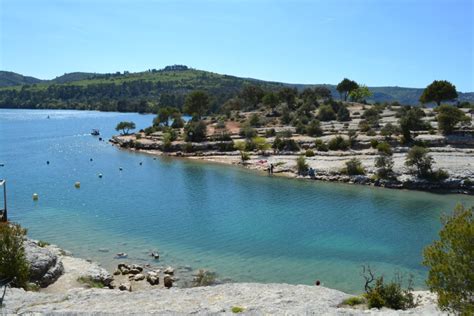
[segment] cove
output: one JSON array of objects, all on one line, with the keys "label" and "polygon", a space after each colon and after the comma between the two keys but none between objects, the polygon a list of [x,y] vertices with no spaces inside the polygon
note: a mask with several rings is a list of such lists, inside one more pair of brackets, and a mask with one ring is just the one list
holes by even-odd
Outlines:
[{"label": "cove", "polygon": [[[412,191],[401,191],[363,186],[270,177],[239,168],[178,159],[162,158],[120,150],[89,134],[93,128],[99,128],[105,141],[116,133],[114,127],[120,121],[134,121],[139,129],[151,125],[153,116],[130,113],[109,113],[85,111],[51,110],[17,110],[1,109],[0,114],[0,163],[0,178],[7,179],[10,219],[28,228],[30,237],[57,244],[78,256],[95,260],[111,270],[119,261],[113,259],[115,252],[127,252],[131,262],[154,262],[148,255],[150,250],[160,249],[160,264],[189,265],[194,269],[205,268],[217,271],[221,277],[240,282],[277,282],[297,284],[311,284],[318,278],[326,286],[353,293],[362,291],[361,265],[369,264],[390,279],[396,271],[414,275],[416,287],[423,288],[426,271],[421,264],[423,248],[434,240],[440,227],[439,217],[444,212],[450,212],[456,203],[474,204],[474,197],[461,195],[443,195]],[[32,201],[32,193],[38,193],[39,201]],[[81,182],[80,190],[73,187],[76,180]]]}]

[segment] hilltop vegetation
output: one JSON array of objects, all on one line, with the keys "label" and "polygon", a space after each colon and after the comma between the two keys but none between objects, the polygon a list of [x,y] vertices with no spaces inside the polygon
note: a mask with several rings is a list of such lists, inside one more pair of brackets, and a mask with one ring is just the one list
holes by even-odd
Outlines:
[{"label": "hilltop vegetation", "polygon": [[[300,92],[307,88],[327,88],[335,98],[340,96],[335,85],[305,85],[278,83],[218,74],[210,72],[192,69],[182,65],[173,65],[160,70],[152,69],[143,72],[131,73],[126,71],[104,74],[78,72],[61,75],[52,80],[41,80],[8,72],[0,72],[0,108],[41,108],[64,109],[85,109],[90,110],[113,111],[147,112],[156,113],[159,108],[169,106],[180,108],[184,106],[185,95],[194,90],[203,90],[209,94],[211,103],[210,111],[215,112],[228,100],[237,96],[247,86],[254,86],[266,91],[277,91],[284,87],[295,88]],[[402,104],[417,104],[424,89],[417,89],[394,87],[377,87],[368,89],[373,93],[371,97],[366,98],[368,102],[398,102]],[[458,101],[474,101],[474,93],[459,93]]]}]

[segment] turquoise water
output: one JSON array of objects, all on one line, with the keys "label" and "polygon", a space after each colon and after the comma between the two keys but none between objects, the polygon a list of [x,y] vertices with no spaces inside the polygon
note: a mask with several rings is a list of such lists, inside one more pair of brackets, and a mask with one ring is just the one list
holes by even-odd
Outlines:
[{"label": "turquoise water", "polygon": [[[30,236],[57,244],[79,256],[99,261],[110,270],[117,262],[113,257],[116,252],[127,252],[132,262],[151,262],[147,254],[150,250],[159,249],[162,256],[160,264],[190,265],[194,268],[207,268],[217,271],[221,277],[241,281],[276,282],[311,284],[318,278],[327,286],[350,292],[362,291],[361,264],[370,263],[379,272],[391,277],[395,271],[414,273],[416,285],[422,287],[426,272],[420,263],[422,248],[436,238],[440,226],[439,217],[442,212],[451,210],[457,201],[473,205],[474,198],[460,195],[438,195],[421,192],[409,192],[361,186],[285,179],[260,175],[239,168],[151,156],[120,150],[88,134],[92,128],[99,128],[106,140],[115,133],[114,128],[118,121],[133,120],[139,129],[150,125],[153,117],[148,115],[72,111],[25,110],[0,110],[0,164],[0,177],[8,180],[10,219],[28,227]],[[31,195],[39,193],[39,201],[34,202]],[[73,187],[76,180],[81,182],[80,190]],[[100,252],[104,247],[111,252]]]}]

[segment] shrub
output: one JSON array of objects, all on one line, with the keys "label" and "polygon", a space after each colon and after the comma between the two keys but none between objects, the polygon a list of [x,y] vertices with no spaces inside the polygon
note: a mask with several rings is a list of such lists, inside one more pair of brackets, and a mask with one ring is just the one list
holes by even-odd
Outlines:
[{"label": "shrub", "polygon": [[363,304],[365,303],[365,299],[363,297],[355,296],[354,296],[347,299],[343,300],[342,304],[352,306]]},{"label": "shrub", "polygon": [[350,115],[350,113],[346,106],[341,106],[338,111],[337,114],[337,120],[342,122],[343,121],[349,121],[351,120]]},{"label": "shrub", "polygon": [[371,139],[370,141],[371,147],[375,149],[375,147],[376,149],[379,143],[377,139]]},{"label": "shrub", "polygon": [[206,270],[200,269],[194,277],[193,280],[193,286],[208,286],[213,284],[217,281],[216,280],[217,273]]},{"label": "shrub", "polygon": [[349,175],[363,175],[365,174],[365,170],[363,166],[362,165],[360,160],[356,158],[353,158],[346,162],[346,166],[343,170],[343,173],[345,173]]},{"label": "shrub", "polygon": [[27,232],[19,224],[9,223],[0,223],[0,279],[13,279],[12,286],[17,287],[27,288],[27,286],[29,275],[29,266],[25,256],[23,241]]},{"label": "shrub", "polygon": [[377,124],[380,117],[377,109],[372,107],[373,108],[366,109],[362,115],[362,119],[363,117],[369,124],[373,126]]},{"label": "shrub", "polygon": [[309,167],[304,156],[302,155],[298,157],[296,161],[297,171],[299,175],[306,175],[308,171]]},{"label": "shrub", "polygon": [[37,242],[37,244],[38,246],[43,248],[50,245],[50,243],[40,240]]},{"label": "shrub", "polygon": [[318,151],[324,151],[324,152],[328,151],[328,147],[326,143],[325,143],[320,139],[316,139],[315,142],[315,146]]},{"label": "shrub", "polygon": [[391,135],[398,135],[400,132],[400,130],[398,126],[394,125],[391,123],[387,123],[381,130],[381,135],[389,139],[393,136]]},{"label": "shrub", "polygon": [[470,122],[470,118],[461,110],[454,106],[450,105],[443,104],[436,109],[438,113],[437,119],[439,128],[444,134],[448,134],[452,132],[457,124],[461,122]]},{"label": "shrub", "polygon": [[184,129],[185,135],[185,140],[187,141],[196,142],[200,142],[206,140],[207,130],[206,124],[202,121],[190,121],[185,125]]},{"label": "shrub", "polygon": [[406,159],[405,164],[409,167],[414,167],[416,171],[417,176],[421,178],[429,178],[432,172],[432,168],[433,158],[428,154],[428,150],[425,148],[417,146],[413,146],[408,153]]},{"label": "shrub", "polygon": [[288,138],[282,139],[278,136],[277,136],[272,146],[272,148],[282,151],[284,150],[287,151],[299,151],[299,145],[292,139]]},{"label": "shrub", "polygon": [[388,155],[392,155],[393,153],[392,149],[389,143],[385,142],[379,142],[376,147],[379,153],[382,153]]},{"label": "shrub", "polygon": [[261,137],[255,137],[251,139],[252,147],[260,151],[261,151],[262,154],[265,154],[265,151],[271,148],[271,144],[267,143],[265,138]]},{"label": "shrub", "polygon": [[317,120],[312,120],[306,128],[306,131],[307,135],[312,136],[321,136],[323,133],[322,128],[321,130],[320,122]]},{"label": "shrub", "polygon": [[82,276],[77,279],[77,281],[80,283],[85,285],[89,288],[103,288],[104,286],[104,284],[102,282],[95,280],[90,276]]},{"label": "shrub", "polygon": [[265,132],[265,137],[274,137],[276,134],[276,132],[274,128],[270,128],[272,129],[267,129]]},{"label": "shrub", "polygon": [[299,122],[295,125],[295,130],[297,134],[301,134],[302,135],[306,133],[307,129],[307,128],[301,121],[297,121]]},{"label": "shrub", "polygon": [[[369,308],[379,308],[386,307],[397,310],[403,309],[402,310],[415,307],[417,305],[414,299],[412,284],[412,279],[408,279],[408,285],[406,289],[402,288],[402,277],[398,274],[396,274],[395,279],[389,283],[385,283],[383,276],[376,278],[370,269],[370,267],[366,268],[364,265],[363,275],[365,279],[365,295],[367,302]],[[375,285],[371,284],[375,281]]]},{"label": "shrub", "polygon": [[325,105],[323,105],[319,107],[318,118],[320,121],[329,121],[334,120],[336,119],[336,115],[334,111],[331,106]]},{"label": "shrub", "polygon": [[259,116],[255,113],[253,113],[249,118],[248,122],[250,126],[255,127],[259,127],[261,124]]},{"label": "shrub", "polygon": [[368,130],[366,134],[368,135],[366,136],[376,136],[376,132],[374,130],[370,129],[371,130]]},{"label": "shrub", "polygon": [[186,142],[184,145],[183,149],[186,153],[190,153],[194,152],[194,148],[192,143],[190,142]]},{"label": "shrub", "polygon": [[430,290],[438,295],[438,304],[441,309],[464,315],[474,315],[474,289],[473,268],[472,264],[474,260],[474,207],[466,208],[461,205],[456,205],[452,216],[442,216],[443,227],[439,233],[440,239],[436,241],[431,245],[425,248],[423,264],[429,268],[427,283]]},{"label": "shrub", "polygon": [[234,143],[234,148],[240,152],[242,162],[246,161],[250,159],[250,157],[247,151],[247,143],[243,141],[239,141]]},{"label": "shrub", "polygon": [[240,133],[240,136],[247,138],[245,139],[250,139],[257,136],[257,130],[252,127],[248,125],[244,125],[240,130],[239,135]]},{"label": "shrub", "polygon": [[376,175],[380,178],[385,179],[391,178],[393,175],[393,170],[394,162],[392,157],[391,156],[384,153],[381,153],[375,160],[375,167],[377,167]]},{"label": "shrub", "polygon": [[339,135],[330,140],[328,144],[328,148],[331,150],[347,150],[349,147],[349,142],[341,136]]},{"label": "shrub", "polygon": [[311,157],[315,156],[315,154],[313,150],[309,149],[307,151],[306,149],[305,156],[307,157]]},{"label": "shrub", "polygon": [[244,312],[245,309],[242,307],[237,306],[233,306],[231,309],[232,312],[235,313],[240,313]]},{"label": "shrub", "polygon": [[371,128],[369,124],[366,120],[361,120],[358,125],[360,131],[363,132],[369,132],[367,131],[371,130]]}]

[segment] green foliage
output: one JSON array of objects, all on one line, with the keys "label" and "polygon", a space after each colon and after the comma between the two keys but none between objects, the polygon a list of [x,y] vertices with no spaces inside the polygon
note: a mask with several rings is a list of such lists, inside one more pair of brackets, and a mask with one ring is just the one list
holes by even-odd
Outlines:
[{"label": "green foliage", "polygon": [[277,106],[279,102],[279,98],[276,94],[272,92],[268,92],[267,95],[266,93],[262,99],[262,101],[264,105],[269,107],[272,109],[273,109]]},{"label": "green foliage", "polygon": [[360,131],[363,132],[367,132],[371,130],[371,126],[369,124],[366,120],[361,120],[358,125]]},{"label": "green foliage", "polygon": [[0,223],[0,279],[13,279],[12,286],[26,289],[29,276],[29,266],[25,256],[23,241],[27,232],[19,224],[9,223]]},{"label": "green foliage", "polygon": [[366,302],[364,298],[362,298],[364,297],[354,296],[347,299],[343,300],[342,304],[345,305],[354,306],[363,304]]},{"label": "green foliage", "polygon": [[271,129],[267,129],[265,132],[265,137],[272,137],[276,136],[276,132],[274,128],[269,128]]},{"label": "green foliage", "polygon": [[255,148],[263,154],[265,153],[265,151],[271,148],[271,144],[267,143],[265,138],[256,136],[258,137],[251,138],[253,139],[251,141],[254,148]]},{"label": "green foliage", "polygon": [[414,107],[413,108],[407,107],[402,107],[398,115],[400,116],[399,121],[401,132],[406,142],[411,140],[411,131],[424,130],[428,129],[428,124],[421,119],[426,116],[422,109]]},{"label": "green foliage", "polygon": [[283,138],[283,139],[278,136],[277,136],[274,141],[272,148],[273,148],[280,151],[299,151],[300,147],[299,146],[293,139],[289,138]]},{"label": "green foliage", "polygon": [[248,123],[250,126],[255,127],[259,127],[261,124],[260,119],[258,114],[254,113],[249,117]]},{"label": "green foliage", "polygon": [[387,138],[385,139],[391,139],[392,135],[398,135],[400,132],[400,130],[398,126],[394,125],[391,123],[387,123],[381,130],[381,135],[385,137]]},{"label": "green foliage", "polygon": [[257,136],[257,132],[255,128],[252,127],[247,124],[244,124],[241,128],[239,134],[247,139],[250,139]]},{"label": "green foliage", "polygon": [[382,153],[386,155],[392,155],[393,153],[392,149],[389,143],[385,142],[381,142],[377,144],[376,147],[379,153]]},{"label": "green foliage", "polygon": [[173,121],[171,127],[175,129],[182,128],[185,126],[185,122],[182,118],[181,114],[179,113],[174,113],[172,117],[173,119]]},{"label": "green foliage", "polygon": [[351,120],[350,113],[346,106],[341,106],[338,111],[337,114],[337,120],[340,121],[349,121]]},{"label": "green foliage", "polygon": [[291,130],[287,129],[288,130],[284,130],[277,133],[277,136],[285,138],[289,138],[293,136],[293,134]]},{"label": "green foliage", "polygon": [[375,167],[377,168],[376,173],[377,176],[382,179],[388,179],[393,177],[393,170],[394,162],[392,156],[383,152],[381,152],[379,156],[375,158]]},{"label": "green foliage", "polygon": [[287,106],[291,109],[293,109],[295,104],[296,98],[298,93],[296,88],[283,87],[285,88],[281,88],[278,93],[279,99],[284,102],[286,102]]},{"label": "green foliage", "polygon": [[371,139],[370,142],[372,148],[377,148],[377,147],[379,143],[377,139]]},{"label": "green foliage", "polygon": [[169,121],[173,114],[180,112],[178,110],[178,109],[171,107],[164,107],[160,108],[157,115],[154,119],[153,121],[153,125],[156,126],[162,125],[167,126],[169,125]]},{"label": "green foliage", "polygon": [[429,178],[432,173],[432,167],[433,159],[428,153],[429,151],[425,148],[417,146],[413,146],[407,154],[405,163],[407,167],[415,167],[417,176],[421,178]]},{"label": "green foliage", "polygon": [[458,95],[456,91],[456,87],[449,82],[443,80],[439,81],[435,80],[429,85],[425,89],[422,94],[420,98],[420,103],[425,103],[436,102],[438,107],[442,101],[457,99]]},{"label": "green foliage", "polygon": [[321,121],[329,121],[334,120],[336,119],[336,115],[332,107],[328,105],[321,105],[318,112],[318,119]]},{"label": "green foliage", "polygon": [[51,244],[45,241],[39,240],[37,243],[38,246],[43,248],[50,245]]},{"label": "green foliage", "polygon": [[336,90],[340,93],[341,99],[344,99],[344,101],[347,101],[347,98],[350,92],[358,88],[360,86],[354,81],[350,80],[346,78],[345,78],[337,85]]},{"label": "green foliage", "polygon": [[331,150],[347,150],[349,147],[350,146],[349,141],[342,137],[343,136],[338,135],[330,140],[328,143],[328,148]]},{"label": "green foliage", "polygon": [[350,175],[363,175],[366,173],[364,168],[360,160],[356,158],[353,158],[351,159],[345,163],[346,165],[346,167],[341,171],[344,173]]},{"label": "green foliage", "polygon": [[322,151],[324,152],[328,151],[328,146],[320,139],[316,139],[315,142],[315,146],[318,151]]},{"label": "green foliage", "polygon": [[199,91],[194,91],[188,94],[186,97],[184,105],[184,112],[196,117],[200,118],[209,110],[210,100],[208,95],[206,92],[197,90]]},{"label": "green foliage", "polygon": [[461,110],[454,106],[444,104],[435,109],[438,113],[437,117],[439,129],[445,134],[450,134],[453,130],[457,123],[464,122],[470,122],[470,118]]},{"label": "green foliage", "polygon": [[231,309],[232,313],[240,313],[244,312],[245,309],[242,307],[237,306],[233,306]]},{"label": "green foliage", "polygon": [[306,134],[310,136],[321,136],[323,133],[320,122],[317,120],[312,120],[306,127]]},{"label": "green foliage", "polygon": [[250,159],[250,157],[247,151],[247,143],[243,141],[238,141],[234,143],[234,148],[240,152],[242,162],[246,161]]},{"label": "green foliage", "polygon": [[95,280],[90,276],[82,276],[77,279],[77,281],[82,284],[83,284],[89,288],[103,288],[104,286],[104,284],[102,282]]},{"label": "green foliage", "polygon": [[311,157],[315,156],[315,154],[313,150],[309,149],[307,149],[305,153],[306,158],[307,157]]},{"label": "green foliage", "polygon": [[309,167],[307,163],[306,164],[306,160],[305,156],[301,155],[296,159],[296,163],[297,171],[299,175],[306,175],[308,171]]},{"label": "green foliage", "polygon": [[373,107],[371,107],[363,111],[362,117],[367,121],[368,125],[369,123],[372,127],[376,127],[380,118],[379,112]]},{"label": "green foliage", "polygon": [[194,277],[193,280],[193,286],[197,287],[202,286],[209,286],[215,284],[217,275],[215,272],[207,271],[209,270],[200,269]]},{"label": "green foliage", "polygon": [[124,135],[128,135],[130,130],[132,130],[136,128],[136,126],[134,122],[133,122],[121,121],[123,122],[119,122],[115,128],[116,131],[122,131],[123,136]]},{"label": "green foliage", "polygon": [[240,96],[240,97],[243,101],[244,104],[247,109],[253,109],[260,103],[263,96],[264,96],[264,92],[262,88],[260,86],[252,84],[248,84],[250,85],[245,85],[241,91]]},{"label": "green foliage", "polygon": [[372,96],[372,94],[369,90],[367,86],[363,85],[360,86],[356,88],[351,91],[350,91],[349,95],[352,101],[356,102],[360,102],[364,101],[371,96]]},{"label": "green foliage", "polygon": [[192,120],[187,123],[184,128],[185,137],[185,141],[190,142],[201,142],[205,140],[206,140],[207,130],[206,124],[202,121],[194,121]]},{"label": "green foliage", "polygon": [[473,269],[474,255],[474,207],[467,208],[461,205],[457,205],[454,210],[453,215],[442,217],[443,227],[439,233],[440,239],[424,249],[424,259],[423,263],[429,270],[427,284],[431,291],[438,295],[438,306],[444,310],[463,315],[474,315],[474,273]]}]

